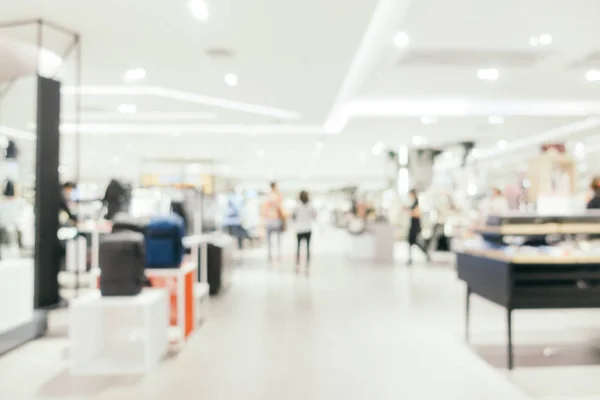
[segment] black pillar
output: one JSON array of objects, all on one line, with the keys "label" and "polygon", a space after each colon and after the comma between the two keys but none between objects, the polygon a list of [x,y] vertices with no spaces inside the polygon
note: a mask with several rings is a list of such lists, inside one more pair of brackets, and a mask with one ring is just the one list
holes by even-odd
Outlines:
[{"label": "black pillar", "polygon": [[38,76],[37,111],[36,177],[35,214],[35,271],[34,308],[42,308],[59,304],[59,296],[58,275],[60,254],[58,246],[57,233],[59,226],[58,216],[60,207],[59,160],[59,148],[60,136],[59,132],[60,114],[60,82]]}]

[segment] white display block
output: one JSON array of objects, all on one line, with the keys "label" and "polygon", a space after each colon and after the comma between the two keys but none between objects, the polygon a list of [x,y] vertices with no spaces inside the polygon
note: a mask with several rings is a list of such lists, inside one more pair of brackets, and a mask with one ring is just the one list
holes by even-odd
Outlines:
[{"label": "white display block", "polygon": [[168,347],[169,311],[169,300],[167,291],[163,289],[146,289],[137,296],[102,297],[99,291],[92,292],[73,301],[69,310],[70,370],[73,375],[112,375],[143,374],[158,364],[165,357]]},{"label": "white display block", "polygon": [[197,305],[196,308],[196,319],[198,323],[204,321],[208,316],[210,308],[210,304],[209,285],[203,282],[199,282],[195,284],[194,290],[194,294]]},{"label": "white display block", "polygon": [[84,233],[90,234],[91,238],[91,269],[99,268],[99,249],[100,235],[109,233],[113,230],[110,222],[102,220],[100,221],[87,221],[79,225],[78,228],[79,232]]},{"label": "white display block", "polygon": [[34,259],[15,259],[11,260],[0,261],[0,333],[8,331],[32,320],[34,312],[34,306],[33,302],[34,294]]}]

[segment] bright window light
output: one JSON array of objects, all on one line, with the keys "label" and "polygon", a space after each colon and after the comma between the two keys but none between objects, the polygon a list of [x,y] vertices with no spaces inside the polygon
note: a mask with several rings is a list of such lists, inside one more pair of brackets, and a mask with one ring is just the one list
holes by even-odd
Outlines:
[{"label": "bright window light", "polygon": [[134,68],[136,69],[131,69],[126,72],[124,76],[124,80],[127,82],[136,82],[142,80],[146,78],[146,70],[142,68]]},{"label": "bright window light", "polygon": [[553,39],[551,35],[549,34],[541,34],[538,39],[539,43],[542,45],[549,45],[552,43]]},{"label": "bright window light", "polygon": [[383,151],[385,144],[384,142],[379,142],[375,144],[372,149],[372,154],[375,155],[380,155]]},{"label": "bright window light", "polygon": [[529,40],[529,42],[532,47],[543,46],[547,46],[551,44],[553,40],[552,35],[546,33],[544,34],[536,35],[532,35]]},{"label": "bright window light", "polygon": [[193,16],[197,19],[201,21],[206,21],[209,17],[210,13],[209,12],[208,6],[206,2],[202,0],[191,0],[189,3],[189,9]]},{"label": "bright window light", "polygon": [[237,85],[238,83],[238,76],[232,73],[227,73],[224,78],[225,82],[228,86],[233,87]]},{"label": "bright window light", "polygon": [[396,33],[393,39],[394,44],[396,47],[403,48],[407,46],[410,40],[409,36],[405,33],[403,32],[399,32],[397,33]]},{"label": "bright window light", "polygon": [[497,125],[505,123],[504,122],[504,118],[499,116],[491,116],[488,118],[489,124],[493,125]]},{"label": "bright window light", "polygon": [[600,70],[593,69],[586,72],[586,80],[590,81],[591,82],[599,81],[600,79]]},{"label": "bright window light", "polygon": [[496,81],[499,77],[499,70],[495,68],[490,68],[486,69],[480,69],[477,71],[477,75],[479,79],[489,81]]},{"label": "bright window light", "polygon": [[118,106],[118,111],[123,114],[133,114],[137,112],[137,107],[133,104],[122,104]]},{"label": "bright window light", "polygon": [[412,142],[414,146],[419,146],[427,144],[427,138],[426,138],[422,136],[415,136],[412,138]]},{"label": "bright window light", "polygon": [[422,124],[427,125],[437,124],[438,122],[438,118],[434,116],[422,116],[421,119]]}]

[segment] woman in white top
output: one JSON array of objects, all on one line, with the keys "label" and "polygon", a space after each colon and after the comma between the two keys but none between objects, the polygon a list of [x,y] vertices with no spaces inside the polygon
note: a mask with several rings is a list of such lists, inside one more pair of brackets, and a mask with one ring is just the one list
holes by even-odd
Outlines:
[{"label": "woman in white top", "polygon": [[306,241],[306,266],[308,267],[310,260],[310,243],[312,231],[312,225],[313,221],[316,217],[316,212],[309,201],[309,196],[306,191],[302,191],[299,195],[300,202],[293,215],[294,224],[297,235],[297,254],[296,263],[297,271],[299,271],[300,261],[300,250],[302,241]]}]

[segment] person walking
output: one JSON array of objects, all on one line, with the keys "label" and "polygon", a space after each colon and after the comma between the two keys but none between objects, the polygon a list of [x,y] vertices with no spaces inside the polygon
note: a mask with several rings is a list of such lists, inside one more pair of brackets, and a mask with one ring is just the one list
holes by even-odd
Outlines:
[{"label": "person walking", "polygon": [[271,190],[263,206],[263,218],[266,231],[268,251],[268,259],[269,263],[272,262],[273,254],[273,236],[276,236],[277,246],[277,250],[278,260],[281,261],[281,234],[286,228],[286,220],[285,213],[283,209],[283,204],[282,197],[278,189],[276,181],[270,184]]},{"label": "person walking", "polygon": [[313,221],[316,217],[316,212],[309,201],[309,196],[307,191],[301,191],[299,195],[299,204],[293,214],[293,219],[297,237],[296,269],[297,274],[300,270],[300,259],[301,245],[303,241],[306,242],[306,264],[307,272],[310,262],[310,244],[312,233],[312,227]]},{"label": "person walking", "polygon": [[412,189],[409,193],[411,204],[409,208],[410,214],[410,226],[408,236],[408,242],[409,246],[408,253],[408,265],[412,265],[412,249],[413,245],[415,245],[422,250],[426,257],[428,262],[432,261],[431,260],[426,246],[418,242],[418,240],[421,233],[421,212],[419,206],[418,194],[416,190]]},{"label": "person walking", "polygon": [[227,204],[223,218],[222,226],[224,227],[228,234],[237,240],[239,250],[243,249],[244,230],[242,226],[241,205],[237,195],[233,192],[228,195]]}]

